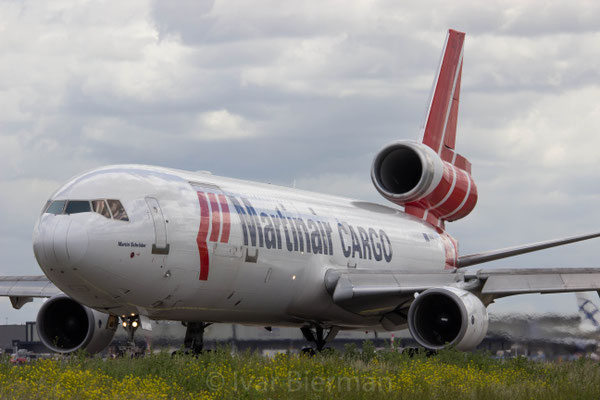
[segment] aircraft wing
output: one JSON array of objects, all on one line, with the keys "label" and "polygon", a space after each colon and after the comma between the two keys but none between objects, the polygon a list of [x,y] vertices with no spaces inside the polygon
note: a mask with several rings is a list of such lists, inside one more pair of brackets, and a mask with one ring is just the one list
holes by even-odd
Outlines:
[{"label": "aircraft wing", "polygon": [[428,289],[432,287],[449,286],[462,286],[460,275],[450,272],[430,273],[426,274],[412,273],[408,274],[402,271],[353,269],[331,269],[327,270],[325,277],[325,287],[332,296],[334,302],[347,310],[364,315],[377,315],[392,311],[405,306],[408,307],[414,298],[414,294]]},{"label": "aircraft wing", "polygon": [[25,304],[32,301],[34,297],[36,298],[51,297],[62,292],[45,276],[0,276],[0,296],[8,296],[14,308],[19,309]]},{"label": "aircraft wing", "polygon": [[325,285],[335,303],[351,311],[364,315],[382,314],[400,308],[408,307],[414,298],[415,293],[419,293],[433,287],[449,286],[463,289],[477,294],[487,305],[497,298],[520,294],[574,292],[596,290],[600,289],[600,268],[505,268],[483,267],[451,272],[416,274],[407,274],[397,271],[349,270],[330,269],[325,276]]},{"label": "aircraft wing", "polygon": [[600,289],[600,268],[498,268],[487,267],[472,270],[464,273],[464,280],[473,280],[481,283],[481,295],[490,295],[496,298],[515,294],[572,292],[596,290]]},{"label": "aircraft wing", "polygon": [[475,265],[599,237],[600,231],[588,234],[552,240],[462,256],[458,258],[458,269],[454,271],[442,271],[438,273],[408,273],[396,270],[332,269],[328,270],[325,279],[325,286],[335,303],[351,311],[366,315],[383,313],[410,306],[415,294],[434,287],[449,286],[464,289],[477,294],[487,306],[496,298],[519,294],[572,292],[596,290],[600,290],[600,268],[569,268],[565,267],[549,268],[519,268],[469,267]]}]

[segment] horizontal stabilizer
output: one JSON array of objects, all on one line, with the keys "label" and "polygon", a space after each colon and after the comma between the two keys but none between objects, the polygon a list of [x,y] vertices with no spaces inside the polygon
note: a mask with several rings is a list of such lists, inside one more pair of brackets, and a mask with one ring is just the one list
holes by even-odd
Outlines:
[{"label": "horizontal stabilizer", "polygon": [[460,268],[492,261],[515,256],[559,246],[595,238],[600,237],[600,233],[593,233],[584,235],[565,238],[518,246],[480,253],[475,253],[458,257],[457,267]]}]

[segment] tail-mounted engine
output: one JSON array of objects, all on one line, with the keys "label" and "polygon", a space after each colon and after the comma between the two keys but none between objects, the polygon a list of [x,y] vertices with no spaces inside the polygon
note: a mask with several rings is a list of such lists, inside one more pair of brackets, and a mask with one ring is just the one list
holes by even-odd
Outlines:
[{"label": "tail-mounted engine", "polygon": [[101,351],[107,347],[112,340],[118,325],[118,317],[103,313],[97,311],[82,305],[64,294],[60,294],[46,301],[39,310],[36,321],[39,336],[44,345],[53,351],[63,353],[68,353],[81,349],[93,354]]},{"label": "tail-mounted engine", "polygon": [[410,214],[426,220],[435,226],[443,228],[443,221],[453,221],[464,217],[472,211],[477,201],[477,188],[470,174],[470,164],[458,154],[453,163],[442,160],[438,154],[427,145],[411,141],[397,141],[386,146],[377,154],[372,165],[371,176],[376,189],[387,199],[397,204],[405,207],[405,211]]},{"label": "tail-mounted engine", "polygon": [[422,137],[422,143],[403,141],[392,143],[381,150],[374,160],[371,175],[376,188],[387,199],[399,205],[405,206],[406,213],[416,216],[443,230],[445,221],[452,221],[462,218],[471,212],[477,202],[477,190],[471,175],[471,166],[468,160],[459,154],[455,150],[465,34],[454,30],[449,30],[430,101]]},{"label": "tail-mounted engine", "polygon": [[451,287],[430,288],[418,295],[409,309],[408,322],[410,333],[417,342],[424,347],[431,350],[438,350],[446,347],[453,346],[460,350],[470,350],[475,348],[485,337],[488,327],[488,316],[486,308],[477,296],[467,291]]}]

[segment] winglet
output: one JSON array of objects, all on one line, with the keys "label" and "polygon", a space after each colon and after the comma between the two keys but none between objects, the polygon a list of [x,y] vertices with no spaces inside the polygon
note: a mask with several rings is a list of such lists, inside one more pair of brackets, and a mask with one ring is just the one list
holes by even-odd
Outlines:
[{"label": "winglet", "polygon": [[446,39],[437,76],[435,80],[430,103],[424,127],[422,142],[438,153],[443,160],[449,162],[470,173],[471,165],[465,158],[454,153],[456,138],[457,120],[463,60],[465,33],[450,29]]}]

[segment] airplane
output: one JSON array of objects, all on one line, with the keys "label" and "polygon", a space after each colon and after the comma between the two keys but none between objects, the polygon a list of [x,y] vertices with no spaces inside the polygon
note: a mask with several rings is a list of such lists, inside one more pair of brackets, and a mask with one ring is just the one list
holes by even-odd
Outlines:
[{"label": "airplane", "polygon": [[600,300],[597,293],[588,292],[586,293],[579,292],[575,294],[580,318],[579,330],[588,333],[597,333],[600,329],[600,310],[599,308]]},{"label": "airplane", "polygon": [[399,140],[385,146],[375,155],[370,174],[376,190],[394,205],[389,206],[289,188],[155,166],[115,165],[99,168],[77,175],[54,192],[44,207],[33,231],[33,251],[44,276],[0,276],[0,296],[7,296],[16,310],[36,297],[46,298],[36,318],[40,340],[54,352],[68,353],[81,349],[93,354],[108,347],[120,322],[132,336],[138,327],[147,328],[151,320],[175,320],[187,325],[184,347],[195,353],[202,352],[204,329],[212,323],[237,323],[267,327],[276,326],[298,327],[313,347],[306,352],[321,351],[340,330],[397,330],[407,328],[418,344],[431,352],[452,346],[460,350],[472,350],[483,340],[488,328],[487,306],[499,297],[522,294],[600,290],[600,268],[495,268],[479,264],[600,236],[595,233],[473,254],[458,255],[458,241],[446,231],[446,223],[466,217],[474,208],[478,197],[470,162],[455,149],[465,33],[450,29],[447,36],[420,140]]}]

